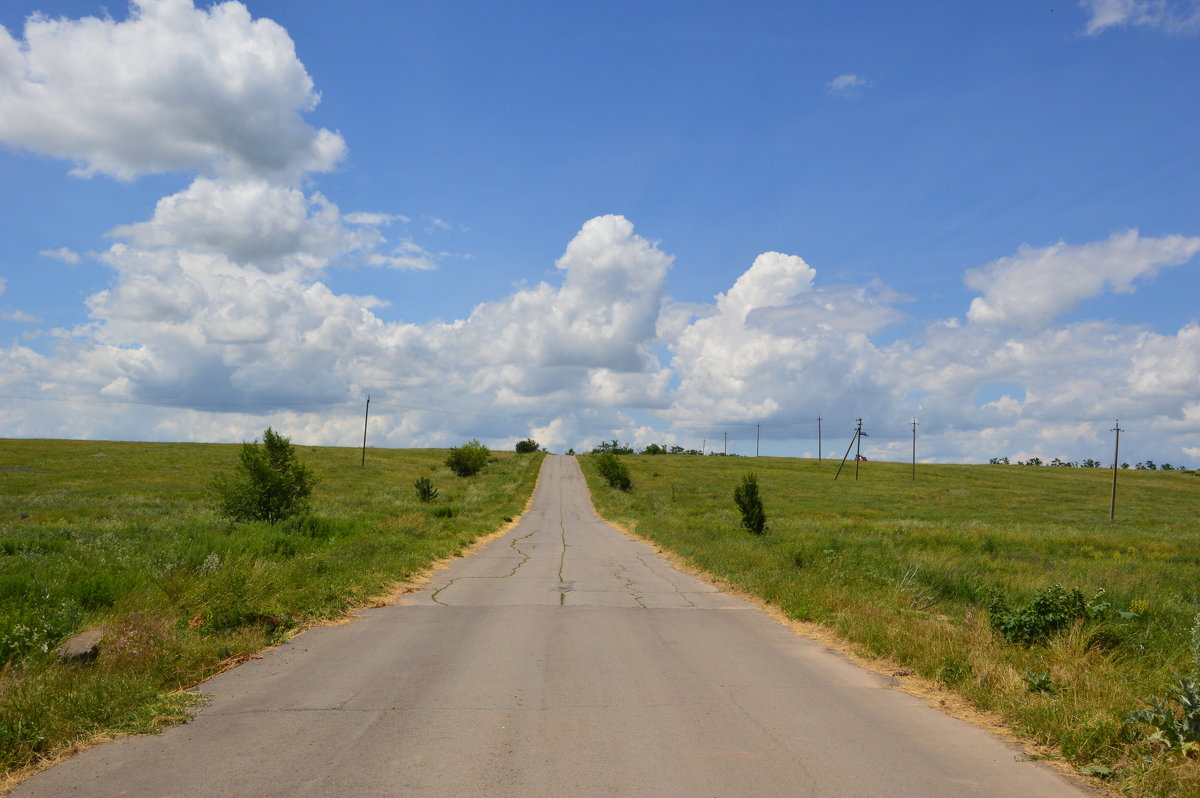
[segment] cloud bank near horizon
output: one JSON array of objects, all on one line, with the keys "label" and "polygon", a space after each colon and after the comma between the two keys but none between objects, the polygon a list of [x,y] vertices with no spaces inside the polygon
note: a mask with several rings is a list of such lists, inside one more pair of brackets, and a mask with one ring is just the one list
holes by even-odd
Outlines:
[{"label": "cloud bank near horizon", "polygon": [[[1077,318],[1097,296],[1134,292],[1163,269],[1195,264],[1200,236],[1147,237],[1128,229],[1100,241],[1021,248],[962,275],[976,295],[958,317],[921,321],[905,314],[906,298],[879,282],[833,286],[798,254],[767,251],[759,255],[710,302],[685,304],[671,298],[671,281],[688,267],[619,214],[584,220],[545,280],[478,305],[462,319],[421,323],[385,321],[374,311],[389,299],[334,291],[336,270],[349,267],[437,268],[437,258],[391,227],[409,220],[368,209],[347,213],[305,182],[346,157],[342,136],[304,121],[319,97],[285,30],[231,2],[198,11],[189,0],[137,0],[129,19],[29,20],[22,42],[0,32],[0,141],[70,161],[76,176],[127,179],[168,170],[193,174],[190,185],[158,201],[150,218],[116,226],[97,258],[111,273],[111,285],[86,297],[88,321],[72,329],[44,331],[55,339],[49,351],[14,341],[0,365],[0,422],[11,436],[226,441],[254,438],[268,423],[307,444],[353,445],[361,434],[361,400],[372,394],[372,442],[384,446],[445,446],[476,436],[501,447],[529,435],[558,451],[607,439],[697,445],[698,438],[725,428],[761,424],[765,440],[810,440],[818,415],[843,428],[861,416],[878,431],[866,450],[873,457],[907,458],[907,422],[920,417],[922,458],[976,462],[998,455],[1103,459],[1113,418],[1137,432],[1146,458],[1200,460],[1200,325],[1195,320],[1166,335],[1143,326]],[[41,253],[70,263],[80,257],[64,247]],[[137,59],[151,59],[154,69],[130,69]]]}]

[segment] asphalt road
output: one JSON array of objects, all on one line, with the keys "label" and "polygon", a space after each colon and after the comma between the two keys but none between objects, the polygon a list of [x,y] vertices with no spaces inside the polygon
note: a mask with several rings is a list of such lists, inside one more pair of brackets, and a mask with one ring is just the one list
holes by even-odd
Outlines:
[{"label": "asphalt road", "polygon": [[369,611],[347,626],[314,629],[201,687],[211,699],[192,722],[159,735],[129,738],[93,748],[24,783],[15,796],[594,796],[988,796],[1077,796],[1087,794],[982,730],[942,714],[813,642],[799,638],[757,609],[673,568],[645,545],[628,539],[594,515],[578,466],[571,457],[547,458],[532,508],[511,533],[442,572],[427,588],[406,597],[402,604]]}]

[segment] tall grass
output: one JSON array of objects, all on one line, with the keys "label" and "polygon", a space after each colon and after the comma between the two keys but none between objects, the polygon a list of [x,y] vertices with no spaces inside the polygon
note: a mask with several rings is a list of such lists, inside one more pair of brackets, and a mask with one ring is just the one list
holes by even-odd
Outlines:
[{"label": "tall grass", "polygon": [[[906,464],[869,463],[858,481],[832,478],[837,463],[758,457],[753,464],[771,531],[761,537],[743,531],[731,495],[747,467],[746,460],[711,457],[624,457],[636,487],[631,495],[605,487],[587,456],[581,458],[599,512],[674,551],[696,567],[780,607],[791,618],[824,623],[865,654],[895,662],[969,699],[977,708],[998,712],[1023,737],[1055,748],[1071,763],[1109,774],[1111,783],[1133,795],[1200,795],[1200,772],[1194,759],[1169,757],[1145,741],[1146,731],[1123,723],[1128,714],[1192,669],[1189,633],[1200,605],[1200,474],[1175,472],[1121,472],[1116,522],[1107,521],[1111,471],[1003,466],[920,466],[915,484]],[[997,593],[1016,608],[1055,583],[1092,595],[1102,589],[1110,608],[1103,620],[1075,624],[1040,646],[1009,645],[990,630],[985,605]],[[1031,691],[1030,675],[1045,672],[1055,689]]]},{"label": "tall grass", "polygon": [[[520,513],[534,485],[542,455],[504,455],[472,479],[457,478],[444,466],[445,450],[372,450],[361,468],[357,449],[297,447],[297,453],[318,475],[312,514],[276,524],[231,522],[218,516],[205,491],[214,474],[236,462],[238,446],[0,440],[0,768],[7,772],[24,768],[97,734],[145,730],[182,715],[190,697],[176,692],[311,623],[344,615],[440,558],[452,555]],[[58,663],[54,648],[67,635],[100,625],[106,631],[98,659],[88,666]],[[427,477],[439,490],[439,501],[423,505],[412,486],[417,477]]]}]

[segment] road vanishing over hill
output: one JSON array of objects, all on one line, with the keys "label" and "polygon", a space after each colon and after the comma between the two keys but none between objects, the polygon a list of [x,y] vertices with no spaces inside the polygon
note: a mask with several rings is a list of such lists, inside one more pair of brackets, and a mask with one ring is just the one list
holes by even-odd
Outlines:
[{"label": "road vanishing over hill", "polygon": [[575,459],[553,456],[546,459],[532,506],[516,528],[472,557],[461,559],[399,605],[370,610],[348,625],[314,629],[201,687],[211,699],[192,722],[158,735],[128,738],[93,748],[25,782],[15,796],[493,796],[855,796],[974,796],[1027,798],[1090,795],[975,726],[943,715],[814,642],[797,637],[765,613],[673,568],[644,544],[629,539],[595,515]]}]

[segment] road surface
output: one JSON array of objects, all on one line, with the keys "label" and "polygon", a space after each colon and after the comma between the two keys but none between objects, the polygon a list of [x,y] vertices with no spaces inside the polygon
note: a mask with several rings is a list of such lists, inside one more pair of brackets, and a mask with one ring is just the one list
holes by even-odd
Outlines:
[{"label": "road surface", "polygon": [[15,796],[637,796],[913,796],[1051,797],[1088,794],[976,727],[944,715],[811,641],[800,638],[757,609],[673,568],[646,545],[627,538],[595,516],[575,459],[553,456],[546,459],[531,509],[515,529],[477,554],[457,562],[399,605],[366,611],[351,625],[314,629],[201,687],[211,698],[193,722],[152,736],[126,738],[85,752],[24,783]]}]

